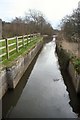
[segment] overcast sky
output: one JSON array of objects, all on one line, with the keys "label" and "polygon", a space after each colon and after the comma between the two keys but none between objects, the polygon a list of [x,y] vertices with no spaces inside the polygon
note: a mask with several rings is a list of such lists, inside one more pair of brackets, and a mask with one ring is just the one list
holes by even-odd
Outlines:
[{"label": "overcast sky", "polygon": [[73,10],[77,8],[78,6],[78,4],[79,0],[0,0],[0,17],[2,20],[9,21],[13,18],[21,16],[22,18],[25,14],[25,12],[26,12],[30,9],[35,9],[41,11],[46,17],[50,22],[54,28],[57,28],[58,24],[59,24],[61,19],[68,14],[71,14]]}]

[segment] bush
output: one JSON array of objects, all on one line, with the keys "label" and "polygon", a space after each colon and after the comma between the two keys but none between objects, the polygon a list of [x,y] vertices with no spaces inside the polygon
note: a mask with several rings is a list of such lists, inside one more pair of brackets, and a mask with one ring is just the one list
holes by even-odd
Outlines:
[{"label": "bush", "polygon": [[75,68],[79,75],[80,73],[80,59],[78,58],[73,58],[72,62],[73,62]]}]

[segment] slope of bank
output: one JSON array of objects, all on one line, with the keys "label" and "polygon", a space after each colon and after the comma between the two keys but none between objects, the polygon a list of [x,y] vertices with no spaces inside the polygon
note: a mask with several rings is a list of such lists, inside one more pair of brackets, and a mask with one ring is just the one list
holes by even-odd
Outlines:
[{"label": "slope of bank", "polygon": [[56,43],[57,48],[56,46],[57,53],[63,58],[61,59],[64,59],[63,65],[64,63],[65,68],[67,68],[72,79],[73,84],[76,92],[78,95],[80,92],[80,59],[78,55],[79,55],[78,52],[78,44],[76,43],[70,43],[64,40],[59,40],[59,38],[57,38]]}]

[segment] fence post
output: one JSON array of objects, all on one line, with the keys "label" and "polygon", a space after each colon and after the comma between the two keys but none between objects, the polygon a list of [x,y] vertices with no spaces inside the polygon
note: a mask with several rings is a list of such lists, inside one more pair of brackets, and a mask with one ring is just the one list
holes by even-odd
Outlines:
[{"label": "fence post", "polygon": [[9,59],[9,50],[8,43],[8,39],[7,38],[5,39],[6,45],[6,51],[7,59]]},{"label": "fence post", "polygon": [[28,34],[27,36],[27,46],[28,44]]},{"label": "fence post", "polygon": [[31,42],[31,33],[30,35],[30,44]]},{"label": "fence post", "polygon": [[19,52],[18,43],[18,37],[16,37],[16,51]]},{"label": "fence post", "polygon": [[23,34],[22,40],[23,48],[24,46],[24,36]]},{"label": "fence post", "polygon": [[36,35],[35,33],[35,40],[37,36]]}]

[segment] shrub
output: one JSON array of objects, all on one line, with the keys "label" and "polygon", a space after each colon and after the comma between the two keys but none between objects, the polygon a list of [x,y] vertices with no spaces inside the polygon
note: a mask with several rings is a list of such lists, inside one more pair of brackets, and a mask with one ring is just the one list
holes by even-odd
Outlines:
[{"label": "shrub", "polygon": [[80,73],[80,59],[78,58],[73,58],[73,60],[72,61],[75,68],[79,75]]}]

